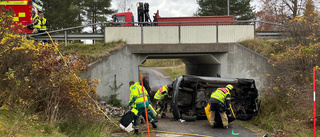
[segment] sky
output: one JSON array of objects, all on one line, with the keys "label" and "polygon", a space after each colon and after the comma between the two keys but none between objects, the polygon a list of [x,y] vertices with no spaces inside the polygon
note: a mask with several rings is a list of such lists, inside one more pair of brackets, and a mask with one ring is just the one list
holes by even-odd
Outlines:
[{"label": "sky", "polygon": [[[145,1],[138,0],[126,0],[130,2],[131,1],[131,13],[132,11],[136,17],[136,9],[137,11],[136,3],[141,2],[145,2],[149,3],[149,13],[151,17],[152,19],[152,17],[157,10],[159,10],[160,16],[163,17],[180,17],[193,16],[193,15],[197,10],[199,6],[198,5],[196,0],[143,0]],[[111,5],[113,6],[110,8],[114,9],[118,9],[118,2],[123,0],[112,0]],[[250,3],[254,6],[256,6],[258,0],[254,0]]]}]

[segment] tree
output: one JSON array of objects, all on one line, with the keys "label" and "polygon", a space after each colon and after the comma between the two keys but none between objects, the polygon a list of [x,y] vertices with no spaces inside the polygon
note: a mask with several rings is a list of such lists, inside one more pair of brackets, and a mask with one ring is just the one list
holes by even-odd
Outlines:
[{"label": "tree", "polygon": [[[302,15],[302,14],[305,9],[306,1],[304,0],[260,0],[262,6],[261,10],[256,13],[256,16],[258,20],[260,20],[275,23],[279,23],[283,24],[293,19],[297,16]],[[279,26],[276,26],[268,24],[259,24],[258,30],[262,31],[279,30]]]},{"label": "tree", "polygon": [[[263,21],[267,22],[278,23],[282,24],[288,21],[287,15],[284,8],[279,6],[274,6],[278,4],[278,1],[270,0],[261,0],[263,6],[260,8],[262,8],[261,11],[257,12],[256,15],[257,19]],[[260,23],[257,29],[257,30],[262,31],[272,31],[281,29],[278,27],[280,26],[271,25],[273,24]]]},{"label": "tree", "polygon": [[[195,15],[202,16],[212,16],[223,15],[227,15],[227,4],[228,4],[226,0],[197,0],[199,7]],[[230,0],[229,3],[230,15],[234,15],[238,20],[249,20],[253,18],[253,9],[250,5],[250,0]]]},{"label": "tree", "polygon": [[288,16],[292,19],[296,17],[298,15],[302,13],[303,9],[302,6],[303,8],[305,4],[305,0],[282,0],[281,2],[285,5],[287,9],[289,9],[291,16]]},{"label": "tree", "polygon": [[120,0],[117,5],[118,7],[118,11],[121,12],[127,12],[131,10],[132,8],[133,10],[133,4],[132,6],[131,0]]},{"label": "tree", "polygon": [[80,0],[66,0],[62,1],[58,0],[52,0],[48,1],[43,1],[44,5],[45,6],[43,6],[45,10],[44,12],[45,16],[50,24],[50,29],[56,30],[59,29],[71,27],[81,25],[82,20],[83,20],[81,16],[79,19],[79,16],[81,12],[81,8],[80,6],[75,4],[75,3],[79,3],[82,1]]},{"label": "tree", "polygon": [[[107,15],[112,13],[115,11],[110,9],[111,4],[111,0],[66,0],[62,1],[58,0],[51,0],[49,1],[44,1],[45,16],[49,22],[51,27],[53,30],[71,27],[78,26],[79,26],[85,23],[91,23],[106,22]],[[92,30],[96,33],[96,26],[93,26]],[[80,29],[76,30],[73,30],[79,32],[82,30]]]},{"label": "tree", "polygon": [[289,37],[293,38],[296,42],[305,45],[309,45],[310,43],[315,44],[313,43],[318,43],[320,40],[320,33],[319,31],[320,27],[319,23],[320,21],[319,14],[315,11],[313,3],[311,0],[308,0],[307,5],[306,3],[305,9],[306,9],[303,16],[300,17],[296,16],[295,19],[291,20],[287,23],[286,24],[286,30],[288,37]]},{"label": "tree", "polygon": [[[84,0],[84,5],[83,3],[85,15],[87,19],[86,23],[94,23],[107,22],[107,17],[106,15],[114,13],[115,11],[111,9],[109,9],[111,5],[111,0]],[[94,25],[92,28],[92,32],[95,33],[97,29],[97,26]]]},{"label": "tree", "polygon": [[304,16],[309,16],[313,15],[315,11],[315,7],[313,1],[312,0],[308,0],[306,4],[306,7],[304,12]]}]

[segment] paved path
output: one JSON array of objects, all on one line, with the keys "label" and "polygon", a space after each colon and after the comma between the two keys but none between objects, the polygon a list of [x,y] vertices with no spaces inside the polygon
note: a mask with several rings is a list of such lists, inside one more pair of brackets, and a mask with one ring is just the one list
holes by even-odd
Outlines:
[{"label": "paved path", "polygon": [[[207,120],[200,120],[189,122],[181,122],[172,118],[172,113],[167,115],[171,118],[165,119],[159,119],[159,122],[157,123],[158,127],[156,130],[174,132],[183,133],[187,133],[217,137],[258,137],[258,134],[255,133],[245,128],[234,123],[231,123],[229,128],[228,129],[218,128],[211,128]],[[156,133],[157,137],[185,137],[185,135],[179,135],[160,133]],[[239,133],[239,135],[232,135],[232,129],[235,133]]]}]

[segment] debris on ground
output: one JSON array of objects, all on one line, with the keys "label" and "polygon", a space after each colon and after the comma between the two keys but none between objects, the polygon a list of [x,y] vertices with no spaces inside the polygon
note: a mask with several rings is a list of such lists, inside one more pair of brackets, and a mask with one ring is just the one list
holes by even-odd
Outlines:
[{"label": "debris on ground", "polygon": [[101,101],[99,105],[100,107],[104,112],[105,113],[110,117],[114,117],[112,118],[116,117],[120,116],[120,117],[124,115],[125,111],[126,110],[122,107],[116,107],[106,103],[105,101]]}]

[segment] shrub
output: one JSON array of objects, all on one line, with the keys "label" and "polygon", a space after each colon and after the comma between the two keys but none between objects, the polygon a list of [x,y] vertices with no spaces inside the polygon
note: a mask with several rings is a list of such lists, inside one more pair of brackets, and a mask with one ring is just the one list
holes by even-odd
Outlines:
[{"label": "shrub", "polygon": [[12,109],[16,109],[27,112],[44,112],[44,118],[49,122],[54,122],[58,120],[63,120],[76,117],[86,117],[91,116],[99,119],[100,113],[96,110],[94,98],[97,98],[96,89],[99,80],[88,81],[77,76],[80,73],[85,70],[87,66],[85,62],[80,59],[75,55],[62,56],[59,51],[56,45],[43,45],[32,40],[27,40],[27,38],[16,34],[16,32],[9,29],[12,25],[12,21],[10,22],[12,14],[6,11],[1,13],[0,17],[5,23],[2,22],[0,30],[0,72],[5,75],[0,75],[0,101],[7,105]]},{"label": "shrub", "polygon": [[320,42],[320,38],[319,40],[320,34],[320,24],[319,26],[320,18],[320,14],[317,14],[319,13],[315,11],[311,14],[305,15],[301,17],[297,17],[293,20],[292,20],[285,24],[286,26],[286,36],[293,38],[296,42],[304,45],[308,45],[310,43],[315,43]]},{"label": "shrub", "polygon": [[119,107],[123,106],[121,104],[121,100],[117,99],[117,97],[119,93],[117,93],[118,89],[120,89],[120,88],[123,84],[122,82],[119,86],[118,84],[117,86],[116,75],[114,75],[114,84],[113,86],[109,86],[110,88],[114,93],[111,95],[110,95],[108,103],[113,105],[114,106]]}]

